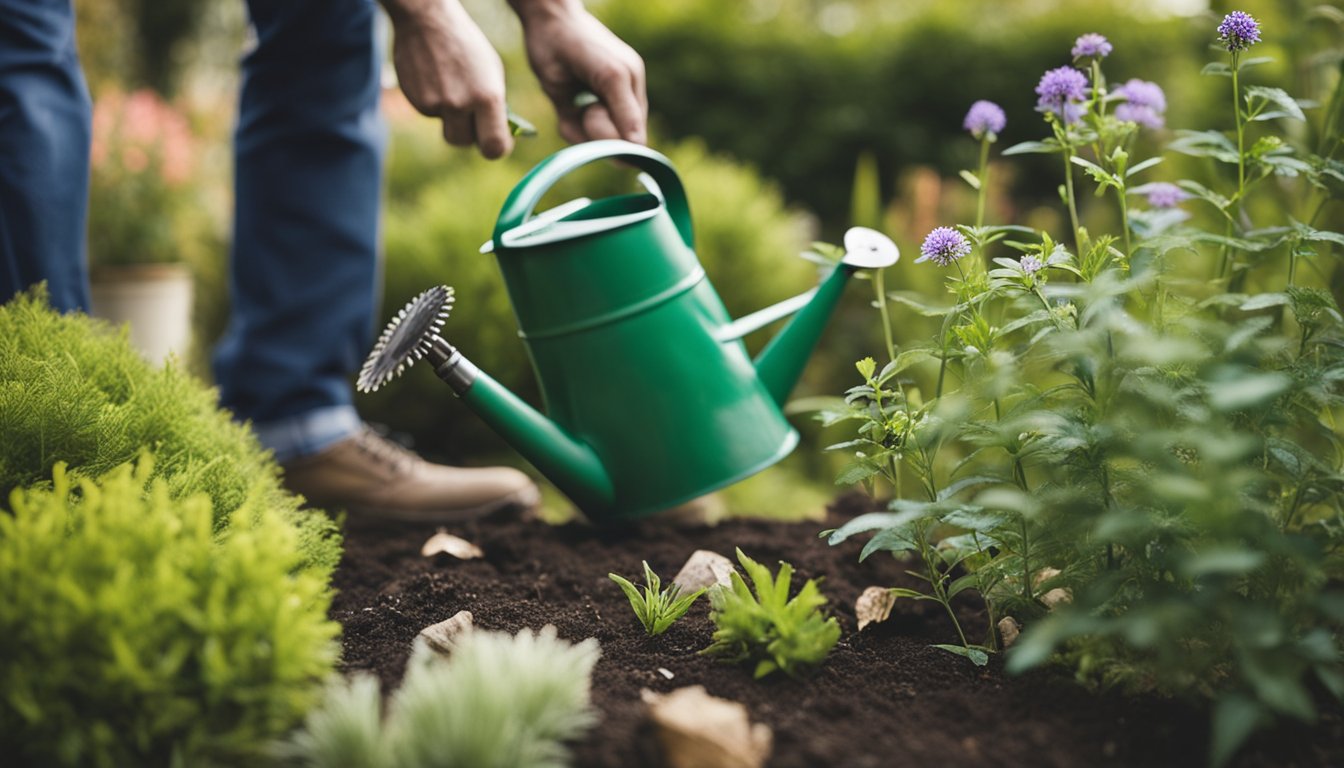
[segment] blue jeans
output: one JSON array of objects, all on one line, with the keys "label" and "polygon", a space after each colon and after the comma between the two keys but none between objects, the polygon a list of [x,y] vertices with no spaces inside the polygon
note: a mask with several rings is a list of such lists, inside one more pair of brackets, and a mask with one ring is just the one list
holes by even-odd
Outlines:
[{"label": "blue jeans", "polygon": [[0,0],[0,304],[36,283],[46,280],[52,305],[63,311],[88,310],[89,300],[86,270],[85,231],[88,201],[91,104],[76,52],[72,0]]},{"label": "blue jeans", "polygon": [[358,429],[349,380],[371,345],[378,278],[379,213],[384,132],[378,109],[381,58],[375,38],[374,0],[248,0],[258,44],[242,61],[243,82],[236,135],[235,218],[231,265],[232,314],[229,327],[213,358],[223,404],[240,419],[252,421],[260,439],[283,461],[324,448]]},{"label": "blue jeans", "polygon": [[[359,429],[349,382],[371,343],[378,272],[378,227],[384,133],[378,111],[380,65],[373,0],[248,0],[257,43],[242,61],[243,82],[236,135],[235,220],[231,258],[232,316],[214,359],[222,403],[240,419],[253,422],[259,436],[281,461],[321,449]],[[0,0],[0,303],[45,278],[54,307],[64,311],[87,309],[89,303],[84,248],[89,176],[90,102],[74,46],[74,17],[71,0]]]}]

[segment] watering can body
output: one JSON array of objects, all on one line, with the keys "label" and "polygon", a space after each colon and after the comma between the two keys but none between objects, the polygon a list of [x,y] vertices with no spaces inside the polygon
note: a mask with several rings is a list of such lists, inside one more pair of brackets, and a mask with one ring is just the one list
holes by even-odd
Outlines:
[{"label": "watering can body", "polygon": [[[526,176],[506,201],[487,249],[495,254],[544,398],[544,416],[474,367],[467,375],[456,374],[458,395],[596,521],[637,517],[679,504],[752,475],[787,456],[799,439],[780,409],[837,300],[851,267],[841,264],[813,295],[756,323],[733,322],[696,257],[687,198],[678,177],[665,157],[648,148],[619,141],[598,141],[562,149]],[[616,158],[642,169],[648,193],[570,202],[534,217],[536,204],[558,179],[588,162]],[[801,306],[801,311],[755,361],[749,357],[740,336]],[[452,360],[437,369],[452,384]]]}]

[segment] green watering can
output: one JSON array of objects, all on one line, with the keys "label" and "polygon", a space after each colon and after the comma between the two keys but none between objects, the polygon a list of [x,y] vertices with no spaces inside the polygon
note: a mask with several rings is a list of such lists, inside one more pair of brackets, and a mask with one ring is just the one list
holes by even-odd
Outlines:
[{"label": "green watering can", "polygon": [[[544,160],[508,195],[486,250],[495,253],[544,398],[545,416],[477,368],[437,334],[453,302],[452,289],[440,285],[415,298],[386,329],[360,374],[359,389],[375,389],[420,357],[428,358],[442,380],[594,521],[634,518],[673,506],[748,477],[779,461],[794,448],[799,438],[780,410],[855,269],[887,267],[899,258],[895,244],[881,234],[858,227],[846,235],[846,256],[818,288],[733,322],[696,258],[688,201],[680,180],[666,157],[641,145],[608,139],[572,146]],[[618,160],[638,168],[647,192],[595,200],[577,199],[534,216],[537,203],[562,176],[599,160]],[[794,317],[753,362],[740,338],[794,312]]]}]

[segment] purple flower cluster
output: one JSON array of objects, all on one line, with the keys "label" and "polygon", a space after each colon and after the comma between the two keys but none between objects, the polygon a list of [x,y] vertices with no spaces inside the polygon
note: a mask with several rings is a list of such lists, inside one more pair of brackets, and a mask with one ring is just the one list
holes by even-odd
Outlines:
[{"label": "purple flower cluster", "polygon": [[955,229],[950,227],[937,227],[927,235],[921,246],[921,257],[914,263],[921,263],[927,261],[932,261],[940,266],[947,266],[970,254],[972,248],[970,243],[965,236]]},{"label": "purple flower cluster", "polygon": [[988,134],[992,136],[1001,133],[1006,124],[1006,116],[1001,106],[986,100],[978,100],[972,104],[964,120],[963,127],[978,139]]},{"label": "purple flower cluster", "polygon": [[1041,270],[1045,265],[1038,257],[1029,254],[1021,257],[1019,265],[1025,275],[1032,276]]},{"label": "purple flower cluster", "polygon": [[1045,72],[1035,90],[1038,95],[1037,111],[1055,114],[1067,124],[1078,122],[1084,112],[1083,102],[1086,97],[1087,79],[1081,71],[1069,66],[1064,66]]},{"label": "purple flower cluster", "polygon": [[1153,82],[1136,79],[1131,79],[1114,90],[1116,95],[1123,97],[1125,101],[1116,107],[1115,114],[1117,119],[1136,123],[1147,128],[1160,129],[1165,125],[1164,114],[1167,106],[1164,92],[1160,86]]},{"label": "purple flower cluster", "polygon": [[1219,41],[1224,44],[1229,52],[1237,52],[1246,50],[1252,45],[1260,41],[1260,30],[1258,22],[1250,15],[1241,11],[1233,11],[1225,16],[1217,28]]},{"label": "purple flower cluster", "polygon": [[1104,58],[1112,52],[1113,47],[1105,37],[1096,33],[1087,33],[1077,38],[1072,49],[1072,55],[1075,61],[1094,58],[1099,59]]},{"label": "purple flower cluster", "polygon": [[1177,207],[1180,203],[1192,196],[1174,184],[1167,182],[1155,182],[1144,186],[1148,204],[1157,209],[1169,209]]}]

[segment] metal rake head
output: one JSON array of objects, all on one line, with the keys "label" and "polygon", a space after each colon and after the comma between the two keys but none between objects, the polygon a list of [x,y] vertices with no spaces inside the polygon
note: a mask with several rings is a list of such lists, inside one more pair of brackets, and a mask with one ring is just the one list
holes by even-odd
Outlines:
[{"label": "metal rake head", "polygon": [[385,385],[426,354],[447,318],[454,303],[454,291],[452,287],[439,285],[430,288],[413,299],[391,320],[373,348],[361,369],[357,382],[357,389],[362,392],[375,391]]}]

